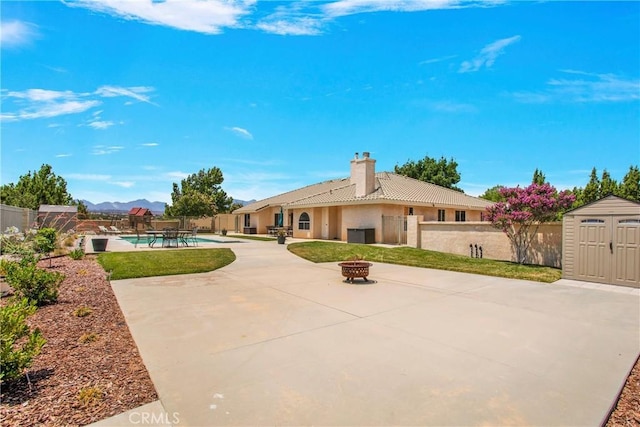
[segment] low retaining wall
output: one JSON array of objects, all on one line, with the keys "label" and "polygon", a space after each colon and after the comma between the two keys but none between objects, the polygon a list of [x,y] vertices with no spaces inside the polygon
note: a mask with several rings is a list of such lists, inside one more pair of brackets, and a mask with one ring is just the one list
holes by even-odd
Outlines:
[{"label": "low retaining wall", "polygon": [[[421,217],[409,216],[407,224],[407,246],[461,255],[470,256],[470,245],[473,245],[475,257],[475,246],[482,247],[482,256],[486,258],[509,261],[515,261],[511,243],[504,232],[491,226],[489,222],[449,222],[421,221]],[[562,239],[562,223],[546,223],[540,225],[527,254],[526,263],[556,267],[561,269]]]}]

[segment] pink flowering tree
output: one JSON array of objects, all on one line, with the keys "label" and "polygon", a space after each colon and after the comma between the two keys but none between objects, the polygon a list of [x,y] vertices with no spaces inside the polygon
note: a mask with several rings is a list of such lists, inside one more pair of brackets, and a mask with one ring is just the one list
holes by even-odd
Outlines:
[{"label": "pink flowering tree", "polygon": [[499,190],[504,199],[487,208],[488,219],[494,227],[502,230],[510,240],[518,263],[523,264],[526,259],[526,254],[541,223],[551,221],[557,218],[558,213],[570,207],[575,199],[574,195],[567,191],[558,193],[556,189],[547,183],[538,185],[534,183],[524,188],[519,187],[511,188],[504,187]]}]

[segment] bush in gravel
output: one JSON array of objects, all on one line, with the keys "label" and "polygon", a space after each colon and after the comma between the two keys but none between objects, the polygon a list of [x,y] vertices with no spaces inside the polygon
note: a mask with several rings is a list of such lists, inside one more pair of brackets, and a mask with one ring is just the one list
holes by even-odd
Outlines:
[{"label": "bush in gravel", "polygon": [[102,390],[98,387],[84,387],[79,391],[78,396],[78,400],[85,406],[89,406],[99,402],[103,396]]},{"label": "bush in gravel", "polygon": [[92,313],[92,309],[88,307],[84,306],[82,306],[73,311],[73,315],[77,317],[84,317],[88,316]]},{"label": "bush in gravel", "polygon": [[0,381],[17,378],[22,375],[25,368],[31,366],[34,357],[38,355],[42,347],[46,342],[37,327],[32,332],[26,322],[26,318],[31,315],[36,311],[36,306],[30,302],[25,298],[18,300],[14,300],[12,304],[0,308]]},{"label": "bush in gravel", "polygon": [[74,260],[80,260],[84,258],[85,254],[84,250],[81,248],[77,248],[69,252],[69,256]]},{"label": "bush in gravel", "polygon": [[6,281],[13,289],[17,297],[22,298],[26,298],[40,306],[57,301],[59,284],[64,280],[64,275],[58,272],[50,272],[37,267],[37,259],[31,254],[26,254],[19,262],[11,261],[5,264],[6,274]]},{"label": "bush in gravel", "polygon": [[86,344],[97,341],[99,339],[99,335],[95,333],[91,332],[92,333],[86,333],[81,336],[78,341],[83,344]]}]

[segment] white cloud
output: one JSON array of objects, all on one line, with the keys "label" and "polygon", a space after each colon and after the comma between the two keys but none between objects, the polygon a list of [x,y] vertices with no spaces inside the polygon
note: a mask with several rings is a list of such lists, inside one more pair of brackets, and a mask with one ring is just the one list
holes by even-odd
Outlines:
[{"label": "white cloud", "polygon": [[85,174],[72,173],[70,174],[65,175],[65,179],[70,179],[84,181],[107,181],[111,179],[111,175],[93,174]]},{"label": "white cloud", "polygon": [[108,121],[96,120],[89,123],[88,126],[98,130],[103,130],[108,128],[114,125],[114,122],[110,121]]},{"label": "white cloud", "polygon": [[[102,86],[92,93],[78,93],[71,91],[60,91],[36,88],[19,91],[2,90],[2,100],[4,113],[0,114],[0,121],[14,121],[54,117],[62,115],[80,113],[103,104],[103,101],[97,98],[99,96],[108,98],[124,96],[143,102],[155,105],[146,94],[155,90],[153,87],[138,86],[134,87]],[[95,129],[106,129],[116,123],[100,120],[101,109],[92,113],[95,119],[88,124]],[[16,111],[11,111],[12,107]]]},{"label": "white cloud", "polygon": [[239,127],[232,127],[228,128],[224,128],[243,138],[248,139],[253,139],[253,135],[247,130]]},{"label": "white cloud", "polygon": [[159,146],[159,144],[154,142],[150,143],[145,143],[141,144],[142,146],[147,147],[154,147]]},{"label": "white cloud", "polygon": [[419,65],[426,65],[441,62],[447,61],[449,60],[457,57],[457,55],[450,55],[448,56],[441,57],[439,58],[435,58],[424,60],[419,63]]},{"label": "white cloud", "polygon": [[127,181],[112,181],[107,183],[125,188],[130,188],[134,186],[135,184],[135,182]]},{"label": "white cloud", "polygon": [[311,17],[298,17],[292,18],[284,17],[280,19],[276,19],[272,17],[267,20],[262,21],[257,24],[256,27],[268,33],[283,35],[317,35],[321,34],[322,21]]},{"label": "white cloud", "polygon": [[469,61],[463,61],[460,67],[459,73],[475,72],[484,67],[487,68],[491,68],[495,62],[496,58],[500,55],[504,53],[504,49],[508,46],[519,41],[522,37],[518,35],[498,40],[485,46],[475,58]]},{"label": "white cloud", "polygon": [[179,180],[185,179],[190,175],[187,173],[182,172],[178,171],[172,171],[174,172],[169,172],[165,174],[165,177],[169,179],[181,179]]},{"label": "white cloud", "polygon": [[4,21],[0,22],[0,45],[2,49],[9,48],[18,48],[30,45],[33,41],[39,37],[38,27],[36,25],[23,21],[15,20],[13,21]]},{"label": "white cloud", "polygon": [[150,97],[144,94],[154,91],[154,88],[150,87],[129,87],[107,86],[102,86],[96,90],[96,94],[103,97],[113,97],[124,96],[129,97],[142,102],[153,104],[150,100]]},{"label": "white cloud", "polygon": [[640,99],[640,79],[626,79],[613,74],[598,74],[572,70],[559,70],[566,74],[581,76],[577,78],[554,78],[549,80],[545,89],[538,92],[517,92],[512,94],[516,100],[525,103],[567,102],[576,103],[607,102],[623,102],[636,101]]},{"label": "white cloud", "polygon": [[116,153],[121,151],[121,150],[125,148],[121,146],[105,146],[100,145],[93,147],[92,155],[108,155]]},{"label": "white cloud", "polygon": [[70,6],[87,8],[93,11],[110,14],[129,20],[138,20],[154,25],[160,25],[189,31],[193,31],[208,34],[218,34],[226,27],[234,27],[239,26],[238,19],[251,12],[256,0],[238,0],[234,1],[218,0],[203,1],[199,0],[167,0],[163,1],[141,0],[79,0],[79,1],[64,3]]},{"label": "white cloud", "polygon": [[54,156],[57,158],[61,158],[70,157],[73,155],[66,153],[64,154],[60,154]]},{"label": "white cloud", "polygon": [[341,0],[329,3],[323,6],[323,9],[328,16],[335,17],[363,13],[368,13],[382,11],[405,12],[410,12],[437,9],[443,9],[464,7],[465,4],[470,5],[476,4],[479,2],[474,2],[451,0]]}]

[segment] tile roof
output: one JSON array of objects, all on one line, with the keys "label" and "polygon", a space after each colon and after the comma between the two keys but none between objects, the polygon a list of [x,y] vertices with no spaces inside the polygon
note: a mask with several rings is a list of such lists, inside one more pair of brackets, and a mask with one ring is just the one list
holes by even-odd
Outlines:
[{"label": "tile roof", "polygon": [[255,212],[271,206],[282,206],[286,208],[304,208],[320,206],[329,206],[353,204],[377,204],[381,203],[398,204],[427,205],[445,207],[462,207],[483,209],[492,204],[492,202],[433,184],[389,172],[376,173],[376,182],[375,191],[363,197],[355,197],[355,184],[351,184],[349,178],[333,180],[312,185],[255,202],[238,209],[233,213],[246,213]]}]

